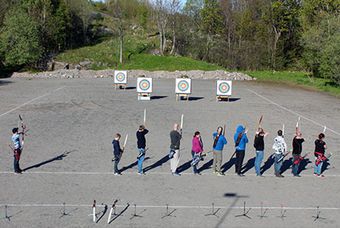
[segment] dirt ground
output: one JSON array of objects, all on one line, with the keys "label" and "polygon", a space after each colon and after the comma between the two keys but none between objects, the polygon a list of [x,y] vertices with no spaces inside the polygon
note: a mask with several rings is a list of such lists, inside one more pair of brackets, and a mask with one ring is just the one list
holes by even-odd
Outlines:
[{"label": "dirt ground", "polygon": [[[115,91],[112,86],[112,79],[0,79],[0,227],[214,227],[340,227],[340,114],[340,100],[324,94],[278,84],[236,81],[233,88],[233,99],[229,102],[215,102],[215,80],[193,80],[193,93],[189,101],[175,102],[175,81],[168,79],[155,79],[151,101],[138,101],[135,87],[136,79],[129,80],[129,89]],[[313,154],[302,163],[301,178],[292,177],[289,156],[283,166],[285,178],[280,179],[273,176],[273,167],[270,159],[273,141],[277,131],[285,124],[285,138],[290,149],[297,119],[301,116],[301,128],[306,141],[303,145],[303,154],[313,151],[315,138],[327,125],[326,138],[329,152],[333,154],[324,172],[325,178],[313,177]],[[217,127],[227,125],[226,136],[228,143],[223,152],[223,170],[227,176],[217,177],[211,171],[211,154],[199,164],[202,176],[193,175],[190,165],[192,135],[197,129],[201,132],[206,151],[211,150],[212,134]],[[183,175],[177,178],[171,175],[169,162],[166,158],[169,149],[169,133],[174,123],[180,121],[181,114],[185,115],[179,172]],[[23,117],[29,131],[26,137],[20,168],[27,170],[21,175],[13,174],[13,157],[9,147],[12,127],[17,126],[19,113]],[[248,136],[249,140],[244,165],[245,178],[234,175],[233,160],[228,161],[234,151],[233,134],[238,124],[245,124],[249,129]],[[264,177],[256,177],[253,165],[254,157],[253,138],[260,115],[264,115],[263,126],[270,134],[265,140]],[[147,120],[146,125],[150,132],[147,136],[147,158],[144,164],[146,176],[137,176],[136,158],[137,154],[135,132],[143,120],[143,110],[147,108]],[[123,176],[114,176],[112,172],[112,138],[116,132],[130,136],[120,166]],[[118,198],[117,215],[113,215],[111,223],[107,225],[108,213],[113,200]],[[98,222],[93,224],[91,215],[93,199],[97,201]],[[244,202],[250,218],[236,216],[243,213]],[[320,218],[315,220],[317,213],[316,206],[320,206]],[[108,211],[100,218],[104,209],[104,205],[108,205]]]}]

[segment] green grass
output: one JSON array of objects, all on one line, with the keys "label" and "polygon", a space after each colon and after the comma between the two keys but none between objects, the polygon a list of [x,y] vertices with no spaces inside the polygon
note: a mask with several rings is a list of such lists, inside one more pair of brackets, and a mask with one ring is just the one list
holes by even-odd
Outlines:
[{"label": "green grass", "polygon": [[145,54],[139,54],[131,57],[131,61],[127,62],[124,66],[120,66],[117,68],[132,69],[139,69],[151,71],[161,70],[168,71],[173,71],[180,70],[178,71],[197,70],[210,71],[223,69],[222,67],[205,62],[192,59],[187,57],[165,56],[156,56]]},{"label": "green grass", "polygon": [[288,84],[297,85],[329,93],[337,97],[340,97],[340,87],[338,87],[331,85],[330,81],[326,79],[320,78],[310,77],[308,73],[304,72],[294,71],[280,71],[276,72],[270,71],[248,71],[244,72],[251,76],[257,78],[257,80],[261,81],[280,82]]},{"label": "green grass", "polygon": [[[106,40],[98,44],[94,45],[66,51],[60,54],[55,59],[59,61],[76,64],[85,60],[89,60],[93,63],[90,69],[98,70],[112,68],[132,70],[133,69],[154,71],[159,70],[169,71],[182,70],[202,70],[207,71],[225,69],[216,65],[201,61],[194,60],[186,57],[166,56],[158,56],[146,54],[139,54],[141,51],[150,49],[151,41],[136,40],[135,38],[127,38],[125,42],[124,57],[124,64],[122,65],[118,64],[118,44],[117,40],[109,39],[111,40]],[[131,55],[129,59],[127,59],[127,55]]]}]

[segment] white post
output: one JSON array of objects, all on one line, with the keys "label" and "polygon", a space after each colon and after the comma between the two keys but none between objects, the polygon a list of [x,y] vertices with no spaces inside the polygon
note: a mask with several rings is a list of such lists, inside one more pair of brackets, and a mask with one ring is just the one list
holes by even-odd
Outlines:
[{"label": "white post", "polygon": [[123,144],[123,149],[125,149],[127,143],[128,137],[128,133],[125,138],[124,145]]},{"label": "white post", "polygon": [[181,123],[180,128],[183,129],[184,115],[183,113],[181,116]]},{"label": "white post", "polygon": [[146,123],[146,109],[144,109],[144,126]]},{"label": "white post", "polygon": [[114,206],[113,204],[110,210],[109,216],[107,222],[109,224],[111,220],[112,213]]}]

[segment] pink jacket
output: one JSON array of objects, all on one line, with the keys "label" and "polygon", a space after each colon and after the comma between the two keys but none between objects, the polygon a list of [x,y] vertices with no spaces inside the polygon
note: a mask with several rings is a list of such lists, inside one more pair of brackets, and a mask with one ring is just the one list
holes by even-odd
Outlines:
[{"label": "pink jacket", "polygon": [[203,146],[201,141],[200,138],[194,136],[192,140],[192,151],[195,153],[199,153],[203,152]]}]

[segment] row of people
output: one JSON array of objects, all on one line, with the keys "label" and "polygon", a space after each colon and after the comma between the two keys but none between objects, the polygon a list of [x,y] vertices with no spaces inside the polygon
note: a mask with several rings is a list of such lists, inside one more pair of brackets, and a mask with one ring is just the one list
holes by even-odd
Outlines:
[{"label": "row of people", "polygon": [[[213,173],[223,177],[224,173],[221,171],[222,161],[222,157],[224,147],[228,142],[224,135],[224,128],[218,127],[216,131],[212,134],[213,140],[212,150],[208,152],[204,152],[203,143],[200,132],[196,131],[193,136],[191,153],[192,157],[192,165],[194,174],[200,175],[198,164],[207,154],[212,153],[213,159],[213,166],[212,164]],[[245,176],[242,172],[243,163],[245,155],[246,146],[249,141],[247,135],[247,129],[243,126],[239,124],[234,135],[235,151],[231,158],[232,159],[236,154],[235,173],[240,176]],[[181,176],[177,169],[180,161],[180,144],[182,137],[182,129],[180,129],[178,124],[174,124],[174,128],[170,133],[170,149],[169,156],[171,173],[175,176]],[[278,130],[277,135],[274,140],[272,148],[274,152],[272,156],[274,160],[274,172],[276,177],[284,177],[281,173],[281,168],[285,157],[289,154],[282,130]],[[297,127],[292,142],[292,155],[293,159],[292,172],[294,176],[299,177],[299,165],[309,153],[302,156],[302,145],[304,141],[301,131]],[[262,176],[261,167],[262,161],[264,157],[264,152],[265,146],[264,139],[269,134],[259,126],[256,132],[254,140],[254,146],[256,153],[254,165],[257,176]],[[315,158],[314,173],[316,176],[323,177],[322,172],[323,163],[328,159],[325,155],[325,151],[327,147],[324,140],[325,134],[321,132],[315,142],[315,147],[314,154]],[[142,124],[136,133],[138,155],[137,159],[138,169],[138,174],[142,175],[145,174],[143,170],[143,162],[145,158],[146,150],[146,140],[145,136],[149,131]],[[118,132],[113,140],[114,170],[114,175],[120,175],[118,167],[119,162],[122,156],[123,150],[120,146],[119,141],[121,136]]]},{"label": "row of people", "polygon": [[[196,131],[193,136],[191,153],[193,170],[194,174],[199,174],[198,164],[207,154],[212,153],[213,157],[213,172],[219,176],[225,175],[221,170],[223,149],[228,142],[224,135],[224,128],[218,127],[216,132],[213,133],[213,140],[212,151],[204,152],[202,139],[199,131]],[[240,176],[245,176],[242,172],[243,161],[245,156],[246,146],[249,141],[247,135],[247,129],[243,126],[239,124],[234,135],[235,151],[232,158],[236,155],[235,172]],[[169,155],[171,172],[175,176],[181,176],[177,170],[180,160],[180,144],[182,137],[182,129],[180,129],[178,124],[174,124],[174,128],[170,133],[170,150]],[[272,146],[273,151],[275,176],[280,177],[284,177],[281,173],[281,168],[285,157],[289,154],[282,130],[279,130]],[[292,171],[293,175],[299,177],[299,165],[309,153],[303,156],[301,156],[304,139],[300,130],[297,127],[292,143],[292,154],[293,160]],[[255,134],[254,143],[254,147],[256,152],[255,163],[254,161],[255,171],[257,176],[262,176],[261,170],[261,166],[264,155],[265,144],[263,139],[269,134],[259,127]],[[324,140],[325,134],[321,132],[315,142],[315,148],[314,153],[315,157],[314,174],[321,177],[324,175],[321,175],[323,163],[328,159],[325,155],[325,151],[327,147]],[[143,164],[146,152],[146,140],[145,136],[149,131],[142,124],[136,133],[138,154],[137,160],[138,174],[142,175],[145,174],[143,170]],[[18,128],[12,129],[12,138],[14,157],[14,173],[22,173],[19,163],[22,150],[22,142],[19,135],[24,136],[24,131],[20,133]],[[121,136],[118,132],[113,141],[113,149],[114,175],[120,175],[118,165],[124,152],[119,143]]]}]

